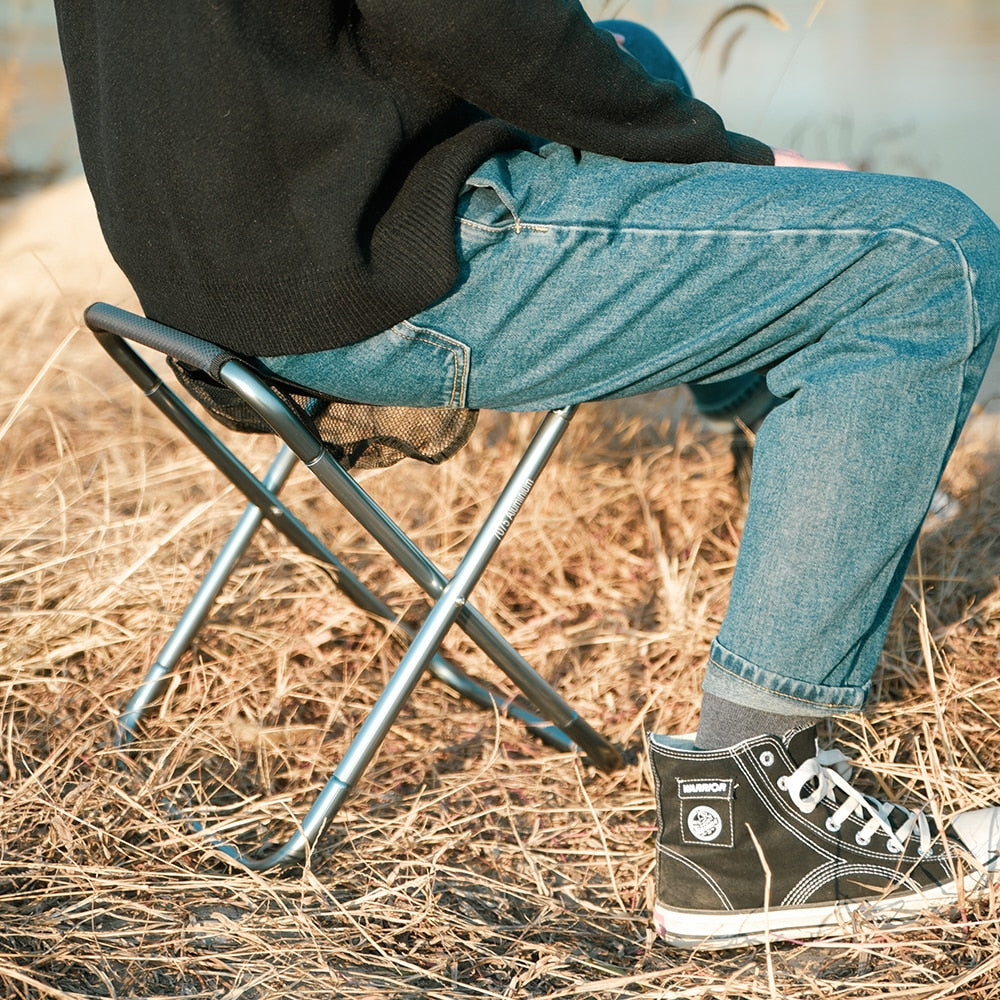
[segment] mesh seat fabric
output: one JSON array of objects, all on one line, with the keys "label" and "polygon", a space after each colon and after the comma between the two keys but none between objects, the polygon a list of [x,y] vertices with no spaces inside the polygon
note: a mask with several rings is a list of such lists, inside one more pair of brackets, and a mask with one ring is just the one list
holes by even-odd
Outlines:
[{"label": "mesh seat fabric", "polygon": [[[478,411],[446,407],[424,408],[353,403],[311,395],[306,390],[270,380],[272,388],[323,441],[337,462],[345,468],[355,470],[386,468],[407,457],[436,465],[453,456],[468,440],[476,424]],[[271,428],[237,393],[198,370],[169,358],[171,368],[191,395],[226,427],[240,432],[271,433]],[[317,400],[326,405],[316,407]],[[319,409],[317,416],[309,415]]]}]

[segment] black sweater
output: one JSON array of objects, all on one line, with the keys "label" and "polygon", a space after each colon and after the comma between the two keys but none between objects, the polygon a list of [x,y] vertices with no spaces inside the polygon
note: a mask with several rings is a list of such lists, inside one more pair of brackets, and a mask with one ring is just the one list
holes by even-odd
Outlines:
[{"label": "black sweater", "polygon": [[260,355],[309,352],[357,341],[414,314],[448,291],[457,276],[453,226],[455,199],[466,177],[491,154],[525,145],[525,133],[626,160],[773,162],[769,147],[726,130],[715,111],[651,77],[606,34],[596,29],[575,0],[156,0],[54,0],[83,164],[107,242],[149,316],[242,352]]}]

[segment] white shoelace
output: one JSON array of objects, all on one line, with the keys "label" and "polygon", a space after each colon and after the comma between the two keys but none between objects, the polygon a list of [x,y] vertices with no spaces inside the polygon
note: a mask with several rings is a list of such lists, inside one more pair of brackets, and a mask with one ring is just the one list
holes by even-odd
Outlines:
[{"label": "white shoelace", "polygon": [[[928,820],[922,811],[913,812],[898,804],[881,802],[858,791],[849,783],[852,772],[849,760],[839,750],[818,750],[816,756],[806,761],[790,775],[779,779],[778,785],[804,814],[811,813],[824,798],[837,805],[834,789],[843,793],[844,799],[826,821],[826,828],[833,833],[838,832],[846,819],[852,814],[860,820],[868,819],[855,838],[859,846],[867,846],[876,832],[881,831],[887,838],[887,849],[893,853],[902,853],[908,840],[916,829],[919,834],[919,848],[922,856],[930,852],[932,839]],[[889,819],[895,811],[901,812],[906,819],[894,829]],[[808,793],[804,788],[813,782],[814,786]]]}]

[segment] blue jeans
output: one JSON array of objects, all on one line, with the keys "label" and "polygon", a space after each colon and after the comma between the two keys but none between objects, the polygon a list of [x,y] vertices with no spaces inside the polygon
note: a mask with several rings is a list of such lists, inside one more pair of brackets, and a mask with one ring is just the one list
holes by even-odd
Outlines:
[{"label": "blue jeans", "polygon": [[704,689],[724,698],[777,713],[817,716],[862,708],[920,524],[979,387],[1000,328],[1000,231],[973,203],[952,188],[927,180],[857,173],[710,163],[686,165],[631,163],[551,144],[493,157],[470,177],[458,205],[455,234],[462,273],[451,293],[419,314],[357,346],[266,361],[281,376],[340,397],[387,404],[533,410],[654,391],[683,382],[711,384],[765,370],[769,390],[782,400],[758,430],[748,511],[727,613],[711,649]]}]

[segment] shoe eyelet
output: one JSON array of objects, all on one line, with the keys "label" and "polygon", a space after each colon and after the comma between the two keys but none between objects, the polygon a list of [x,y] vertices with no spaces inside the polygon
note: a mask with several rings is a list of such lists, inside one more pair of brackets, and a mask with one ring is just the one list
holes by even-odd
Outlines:
[{"label": "shoe eyelet", "polygon": [[776,783],[778,788],[783,791],[786,791],[788,788],[788,780],[786,776],[783,775],[778,778]]},{"label": "shoe eyelet", "polygon": [[886,848],[889,853],[895,854],[899,854],[903,853],[904,849],[903,845],[899,841],[894,838],[889,838],[886,843]]},{"label": "shoe eyelet", "polygon": [[759,756],[759,761],[763,767],[768,768],[772,766],[775,762],[775,755],[770,751],[765,749]]},{"label": "shoe eyelet", "polygon": [[825,822],[825,826],[828,832],[835,834],[840,832],[841,828],[840,824],[835,822],[832,817],[828,817]]},{"label": "shoe eyelet", "polygon": [[857,845],[861,847],[865,847],[869,846],[871,838],[863,836],[860,832],[855,837],[855,841]]}]

